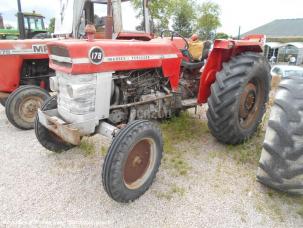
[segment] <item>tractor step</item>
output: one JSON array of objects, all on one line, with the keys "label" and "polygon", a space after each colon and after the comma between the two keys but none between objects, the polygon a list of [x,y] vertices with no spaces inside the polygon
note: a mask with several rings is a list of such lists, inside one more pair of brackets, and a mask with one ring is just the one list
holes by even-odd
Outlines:
[{"label": "tractor step", "polygon": [[182,108],[190,108],[194,107],[198,105],[197,100],[195,97],[194,99],[192,99],[182,100]]}]

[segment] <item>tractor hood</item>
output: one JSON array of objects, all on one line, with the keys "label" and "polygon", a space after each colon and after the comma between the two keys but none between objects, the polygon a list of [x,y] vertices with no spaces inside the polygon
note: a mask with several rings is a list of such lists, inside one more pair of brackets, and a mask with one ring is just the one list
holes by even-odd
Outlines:
[{"label": "tractor hood", "polygon": [[150,41],[120,40],[98,40],[91,42],[80,40],[67,40],[48,43],[48,48],[50,59],[50,67],[57,71],[59,71],[74,75],[81,74],[87,74],[101,72],[110,72],[141,69],[156,68],[162,68],[166,76],[178,75],[180,70],[180,66],[182,58],[182,54],[176,44],[166,39],[155,39]]}]

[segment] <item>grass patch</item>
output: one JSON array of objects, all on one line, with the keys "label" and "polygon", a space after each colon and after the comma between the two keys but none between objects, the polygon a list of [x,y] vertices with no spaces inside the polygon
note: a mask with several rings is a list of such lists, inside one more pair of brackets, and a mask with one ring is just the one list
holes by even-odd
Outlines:
[{"label": "grass patch", "polygon": [[80,149],[84,152],[85,156],[87,156],[95,154],[96,150],[95,152],[95,144],[93,143],[91,139],[87,138],[86,138],[82,140],[80,145]]},{"label": "grass patch", "polygon": [[256,200],[256,209],[260,212],[268,214],[278,219],[279,219],[279,221],[283,222],[288,215],[292,212],[296,213],[303,218],[303,196],[297,195],[292,195],[285,193],[269,189],[266,194],[262,198],[258,197]]},{"label": "grass patch", "polygon": [[281,81],[281,77],[279,76],[273,76],[272,78],[271,85],[271,89],[275,91],[276,90],[277,90]]},{"label": "grass patch", "polygon": [[298,207],[297,212],[298,216],[299,214],[303,219],[303,196],[299,195],[292,195],[285,193],[280,192],[272,190],[269,190],[268,195],[275,203],[278,199],[279,200],[283,203],[282,204],[294,205]]},{"label": "grass patch", "polygon": [[167,200],[171,200],[174,196],[178,196],[180,197],[184,196],[186,191],[185,192],[185,188],[177,186],[176,184],[173,184],[167,192],[159,192],[156,194],[158,198],[162,198],[163,200],[163,198]]},{"label": "grass patch", "polygon": [[205,133],[209,133],[209,130],[206,122],[203,122],[196,118],[192,116],[187,112],[182,112],[179,117],[175,117],[168,121],[164,121],[161,125],[161,128],[170,139],[177,141],[187,141],[191,139],[200,139]]},{"label": "grass patch", "polygon": [[270,216],[275,219],[277,219],[281,222],[285,221],[284,220],[284,214],[282,210],[278,199],[274,200],[271,196],[267,197],[266,195],[264,199],[257,198],[255,202],[255,207],[258,212],[262,214],[266,214]]},{"label": "grass patch", "polygon": [[250,138],[243,143],[238,145],[228,145],[227,148],[227,152],[228,150],[230,156],[239,164],[247,164],[258,165],[259,159],[260,159],[264,141],[267,125],[270,115],[270,107],[268,104],[267,110],[263,117],[262,121],[259,126],[256,132],[252,138]]},{"label": "grass patch", "polygon": [[107,147],[103,146],[100,148],[100,153],[104,158],[106,156],[108,149]]},{"label": "grass patch", "polygon": [[163,122],[161,125],[162,130],[164,139],[164,153],[165,151],[163,162],[171,168],[177,172],[177,175],[186,175],[191,168],[189,164],[185,160],[183,156],[184,153],[187,152],[186,149],[181,150],[180,145],[181,143],[188,142],[195,140],[199,140],[204,134],[209,132],[206,122],[203,122],[197,119],[192,116],[187,112],[183,112],[179,117],[172,118],[171,120]]},{"label": "grass patch", "polygon": [[262,134],[257,134],[242,144],[234,146],[232,145],[228,145],[227,148],[229,155],[239,164],[248,164],[257,165],[261,155],[264,137],[264,132],[260,133]]},{"label": "grass patch", "polygon": [[303,219],[303,205],[301,206],[300,207],[297,212],[299,216],[300,215]]}]

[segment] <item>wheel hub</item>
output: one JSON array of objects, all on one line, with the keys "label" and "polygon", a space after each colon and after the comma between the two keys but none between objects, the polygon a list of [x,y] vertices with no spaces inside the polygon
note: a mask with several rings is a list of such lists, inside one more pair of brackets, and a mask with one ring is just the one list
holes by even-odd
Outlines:
[{"label": "wheel hub", "polygon": [[252,110],[253,112],[253,109],[255,105],[256,97],[257,93],[257,89],[255,85],[251,83],[249,83],[245,88],[243,93],[242,94],[240,102],[240,117],[245,119],[245,117],[246,119]]},{"label": "wheel hub", "polygon": [[127,160],[125,164],[123,173],[124,181],[127,187],[131,189],[136,189],[142,186],[148,178],[151,172],[153,160],[154,154],[155,153],[154,146],[152,141],[147,139],[145,139],[138,142],[129,153]]},{"label": "wheel hub", "polygon": [[29,122],[33,122],[36,116],[37,111],[40,106],[41,108],[42,102],[43,104],[43,99],[39,97],[31,96],[22,101],[19,107],[19,112],[20,116],[24,121]]},{"label": "wheel hub", "polygon": [[251,126],[254,122],[257,117],[258,113],[258,109],[259,109],[262,102],[262,96],[261,87],[260,89],[258,83],[254,82],[249,82],[245,87],[243,92],[241,95],[239,110],[239,116],[240,124],[243,128],[247,128]]}]

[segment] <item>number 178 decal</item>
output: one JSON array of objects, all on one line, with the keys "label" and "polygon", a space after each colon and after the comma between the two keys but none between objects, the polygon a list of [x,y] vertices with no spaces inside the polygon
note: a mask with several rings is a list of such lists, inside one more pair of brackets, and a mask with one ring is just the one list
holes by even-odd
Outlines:
[{"label": "number 178 decal", "polygon": [[92,64],[96,64],[97,65],[102,63],[104,55],[104,53],[102,49],[98,47],[94,47],[90,49],[89,53],[89,57],[90,61]]}]

